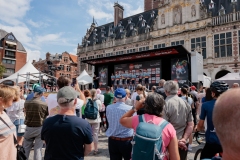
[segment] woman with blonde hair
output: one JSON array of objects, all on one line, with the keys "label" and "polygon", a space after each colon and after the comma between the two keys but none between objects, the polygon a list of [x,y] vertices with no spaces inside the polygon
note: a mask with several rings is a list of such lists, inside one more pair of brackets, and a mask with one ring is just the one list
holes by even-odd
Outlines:
[{"label": "woman with blonde hair", "polygon": [[12,103],[18,100],[17,93],[16,89],[15,89],[12,87],[4,85],[0,85],[0,149],[0,159],[3,160],[16,160],[17,152],[15,145],[14,139],[16,132],[16,128],[8,116],[4,111],[4,109],[6,109],[12,105]]},{"label": "woman with blonde hair", "polygon": [[[95,103],[97,104],[98,110],[97,118],[93,120],[94,119],[89,119],[86,117],[85,117],[86,119],[90,124],[92,128],[92,132],[94,144],[94,152],[93,154],[95,155],[99,153],[98,150],[98,133],[100,125],[101,119],[99,111],[102,110],[102,103],[101,101],[97,99],[97,94],[96,89],[92,89],[90,92],[91,96],[91,100]],[[90,103],[90,100],[88,100],[86,104],[85,111],[86,111],[87,106],[88,108],[88,103]]]},{"label": "woman with blonde hair", "polygon": [[20,125],[24,125],[24,120],[25,118],[24,113],[23,109],[24,111],[24,106],[25,100],[24,100],[20,98],[22,94],[20,90],[20,87],[16,86],[12,87],[15,88],[17,92],[17,98],[19,99],[18,101],[13,103],[10,107],[6,109],[7,113],[7,114],[13,123],[16,127],[17,140],[19,145],[22,145],[23,141],[23,139],[24,131],[20,131],[19,128]]}]

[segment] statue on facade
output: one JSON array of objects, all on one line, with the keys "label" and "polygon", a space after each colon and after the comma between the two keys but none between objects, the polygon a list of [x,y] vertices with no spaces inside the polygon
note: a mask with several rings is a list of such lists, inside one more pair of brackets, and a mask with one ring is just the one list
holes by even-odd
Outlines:
[{"label": "statue on facade", "polygon": [[161,16],[161,24],[165,24],[165,15],[163,13]]},{"label": "statue on facade", "polygon": [[192,17],[196,17],[196,8],[194,4],[191,8],[191,15]]},{"label": "statue on facade", "polygon": [[180,7],[178,7],[174,9],[174,15],[173,13],[174,17],[174,24],[180,24],[181,22],[181,11]]}]

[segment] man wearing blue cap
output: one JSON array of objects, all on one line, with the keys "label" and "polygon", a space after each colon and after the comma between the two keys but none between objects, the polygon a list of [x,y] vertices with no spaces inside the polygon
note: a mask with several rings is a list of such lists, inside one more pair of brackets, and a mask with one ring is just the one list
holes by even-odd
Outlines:
[{"label": "man wearing blue cap", "polygon": [[107,107],[106,112],[106,116],[108,120],[109,126],[106,132],[106,136],[108,136],[108,147],[110,155],[110,160],[120,160],[123,158],[126,160],[130,160],[131,158],[131,153],[132,147],[131,142],[133,134],[133,130],[131,129],[126,128],[121,125],[119,121],[122,116],[130,110],[132,109],[132,106],[126,105],[125,102],[127,98],[126,95],[126,91],[122,88],[118,88],[115,92],[114,94],[116,102],[115,104],[112,104]]},{"label": "man wearing blue cap", "polygon": [[[34,97],[34,92],[30,92],[27,96],[26,100],[29,101],[27,100],[32,100]],[[37,84],[35,84],[32,86],[33,87],[28,90],[34,90],[35,87],[39,87],[41,85]],[[41,100],[44,102],[46,102],[44,97],[42,95]]]},{"label": "man wearing blue cap", "polygon": [[43,142],[41,139],[41,133],[43,122],[46,118],[48,115],[48,107],[46,103],[40,100],[42,96],[45,91],[45,89],[39,86],[35,86],[33,92],[34,90],[34,96],[32,100],[26,101],[25,102],[24,107],[26,116],[25,119],[25,125],[27,126],[26,131],[24,135],[24,139],[23,146],[25,150],[25,154],[28,159],[34,141],[35,141],[34,148],[34,159],[37,160],[41,160],[42,158],[41,149],[42,151]]}]

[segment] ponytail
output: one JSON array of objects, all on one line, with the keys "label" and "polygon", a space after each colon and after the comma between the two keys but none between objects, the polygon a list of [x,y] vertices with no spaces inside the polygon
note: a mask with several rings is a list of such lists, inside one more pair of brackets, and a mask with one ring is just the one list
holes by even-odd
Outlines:
[{"label": "ponytail", "polygon": [[188,103],[188,92],[186,88],[181,88],[181,92],[186,96],[186,100]]}]

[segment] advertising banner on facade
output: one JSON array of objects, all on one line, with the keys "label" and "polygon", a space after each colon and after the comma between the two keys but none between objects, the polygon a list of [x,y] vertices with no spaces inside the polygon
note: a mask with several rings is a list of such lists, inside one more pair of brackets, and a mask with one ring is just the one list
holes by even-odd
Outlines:
[{"label": "advertising banner on facade", "polygon": [[107,87],[108,83],[108,66],[102,66],[98,68],[99,78],[99,88],[103,88]]},{"label": "advertising banner on facade", "polygon": [[149,82],[150,86],[155,85],[156,85],[159,83],[161,76],[161,61],[159,60],[157,61],[148,61],[132,63],[116,65],[114,67],[114,75],[118,74],[122,75],[120,74],[136,75],[136,84],[142,83],[143,85],[145,82],[145,77],[148,77]]},{"label": "advertising banner on facade", "polygon": [[171,79],[178,82],[180,87],[181,86],[183,86],[181,85],[188,83],[189,75],[189,68],[188,70],[189,62],[188,64],[187,58],[180,58],[176,59],[172,59],[171,62],[172,70],[171,68],[172,72],[171,75]]}]

